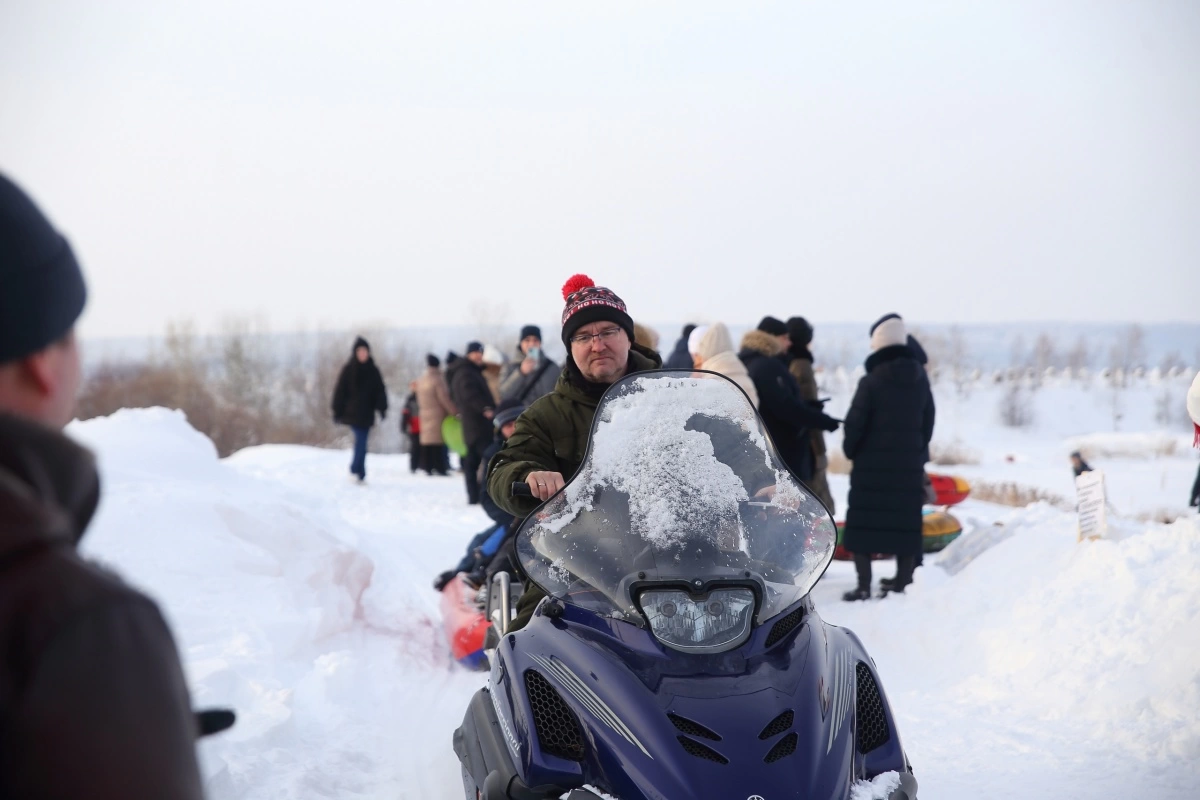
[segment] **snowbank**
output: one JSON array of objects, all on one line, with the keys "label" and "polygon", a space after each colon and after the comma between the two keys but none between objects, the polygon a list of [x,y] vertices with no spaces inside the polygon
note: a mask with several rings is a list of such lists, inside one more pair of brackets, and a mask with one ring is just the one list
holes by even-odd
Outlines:
[{"label": "snowbank", "polygon": [[[905,596],[854,606],[837,601],[837,594],[853,585],[853,567],[836,563],[814,592],[826,620],[854,628],[877,661],[887,690],[903,721],[902,733],[921,782],[921,797],[1007,797],[1004,791],[983,790],[969,778],[972,769],[1021,776],[1026,788],[1012,796],[1052,797],[1055,785],[1067,796],[1083,796],[1079,783],[1103,789],[1101,796],[1119,796],[1123,789],[1157,788],[1156,797],[1192,797],[1199,778],[1195,766],[1200,756],[1200,525],[1194,517],[1163,526],[1115,519],[1115,540],[1077,543],[1074,516],[1042,504],[1011,512],[970,503],[960,508],[962,517],[987,525],[993,517],[1010,535],[952,577],[928,561]],[[966,764],[932,787],[924,765],[945,760]],[[876,564],[883,575],[893,572],[884,561]],[[958,540],[963,548],[981,529]]]},{"label": "snowbank", "polygon": [[[445,797],[443,776],[457,774],[448,739],[465,703],[438,690],[464,680],[472,688],[480,678],[450,670],[433,621],[428,575],[451,558],[436,548],[426,568],[373,543],[374,531],[348,523],[342,504],[359,502],[370,489],[342,483],[342,455],[303,448],[263,448],[223,464],[209,441],[193,430],[179,412],[151,408],[70,425],[67,432],[98,452],[104,487],[102,506],[81,547],[159,600],[176,634],[196,706],[234,706],[240,719],[232,731],[204,742],[200,753],[212,798],[386,796]],[[320,488],[270,478],[271,464],[302,464],[314,460]],[[455,536],[446,538],[450,552],[462,548]],[[428,772],[440,752],[441,774]],[[417,760],[405,753],[425,751]]]},{"label": "snowbank", "polygon": [[[462,790],[449,740],[471,694],[485,679],[453,666],[438,630],[432,576],[457,560],[468,537],[488,525],[482,512],[465,506],[461,481],[409,476],[405,457],[369,457],[367,487],[349,483],[347,453],[280,446],[253,448],[222,461],[178,413],[153,408],[72,425],[68,432],[99,451],[105,498],[83,548],[159,599],[178,637],[196,705],[233,705],[240,714],[235,730],[203,743],[203,763],[212,798],[458,798]],[[853,584],[853,566],[837,562],[812,591],[825,619],[855,629],[877,662],[920,782],[922,798],[1105,797],[1132,794],[1157,798],[1195,797],[1200,759],[1200,526],[1194,516],[1165,526],[1116,518],[1114,541],[1076,543],[1074,516],[1043,505],[1015,511],[970,501],[955,510],[975,530],[1001,522],[1012,534],[952,577],[928,561],[905,596],[848,605],[839,596]]]}]

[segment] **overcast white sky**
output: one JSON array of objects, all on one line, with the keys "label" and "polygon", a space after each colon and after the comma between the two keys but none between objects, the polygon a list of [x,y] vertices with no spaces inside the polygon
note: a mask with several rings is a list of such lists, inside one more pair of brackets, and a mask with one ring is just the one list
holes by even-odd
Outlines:
[{"label": "overcast white sky", "polygon": [[76,246],[94,291],[82,332],[91,336],[158,334],[168,320],[187,318],[211,327],[230,314],[262,314],[279,330],[304,325],[469,323],[475,299],[505,307],[510,321],[553,318],[561,308],[560,285],[581,270],[625,297],[634,316],[657,322],[695,317],[751,323],[765,313],[824,321],[869,320],[892,310],[918,321],[1199,321],[1200,302],[1200,3],[1192,2],[653,2],[171,2],[15,1],[0,3],[0,167],[29,189]]}]

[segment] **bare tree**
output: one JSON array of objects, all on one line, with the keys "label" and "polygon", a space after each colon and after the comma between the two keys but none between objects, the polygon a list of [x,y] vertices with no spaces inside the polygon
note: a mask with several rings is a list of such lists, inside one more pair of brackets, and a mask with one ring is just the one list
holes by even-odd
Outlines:
[{"label": "bare tree", "polygon": [[1035,380],[1039,384],[1048,371],[1059,364],[1059,357],[1054,342],[1049,335],[1043,332],[1036,339],[1030,359],[1030,365],[1035,371],[1036,376]]},{"label": "bare tree", "polygon": [[1067,353],[1065,359],[1066,366],[1070,369],[1072,376],[1079,377],[1091,364],[1092,359],[1086,338],[1081,334],[1076,343]]},{"label": "bare tree", "polygon": [[1031,393],[1018,382],[1014,382],[1009,385],[1002,398],[999,409],[1000,420],[1004,426],[1012,428],[1026,428],[1033,424],[1034,416]]},{"label": "bare tree", "polygon": [[1140,325],[1134,324],[1128,327],[1110,350],[1110,365],[1113,369],[1115,379],[1122,387],[1126,385],[1129,376],[1133,374],[1136,369],[1143,366],[1146,360],[1145,335]]},{"label": "bare tree", "polygon": [[966,339],[961,329],[956,325],[950,328],[947,344],[947,356],[952,372],[953,379],[958,395],[964,397],[969,394],[969,390],[976,377],[970,367]]}]

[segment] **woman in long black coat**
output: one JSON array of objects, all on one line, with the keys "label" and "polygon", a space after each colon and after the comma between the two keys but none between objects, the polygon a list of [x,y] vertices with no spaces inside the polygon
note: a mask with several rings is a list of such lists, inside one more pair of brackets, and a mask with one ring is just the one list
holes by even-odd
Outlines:
[{"label": "woman in long black coat", "polygon": [[897,555],[897,576],[880,582],[887,591],[902,591],[912,580],[913,571],[922,547],[922,510],[924,499],[924,467],[934,426],[935,408],[929,381],[921,364],[908,344],[903,319],[891,313],[871,327],[871,355],[865,363],[867,374],[862,378],[844,422],[843,451],[853,463],[843,544],[854,554],[859,586],[845,595],[845,600],[859,600],[871,597],[871,553]]},{"label": "woman in long black coat", "polygon": [[385,418],[388,405],[386,388],[380,372],[371,357],[369,345],[361,336],[354,343],[353,354],[340,372],[332,400],[332,409],[335,422],[350,426],[355,437],[354,450],[350,471],[361,484],[366,477],[365,460],[369,433],[378,411],[381,420]]}]

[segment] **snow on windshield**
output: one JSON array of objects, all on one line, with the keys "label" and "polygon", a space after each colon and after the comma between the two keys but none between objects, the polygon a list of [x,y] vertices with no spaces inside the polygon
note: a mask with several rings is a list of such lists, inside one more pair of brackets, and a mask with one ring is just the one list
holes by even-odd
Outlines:
[{"label": "snow on windshield", "polygon": [[[725,461],[729,451],[750,448],[761,472],[775,473],[753,409],[737,388],[720,378],[646,377],[631,381],[622,393],[608,397],[599,413],[588,464],[566,491],[567,507],[562,515],[542,523],[549,533],[560,531],[584,509],[590,509],[597,488],[627,494],[631,530],[656,547],[668,547],[702,530],[714,532],[737,527],[739,503],[749,499],[744,477]],[[714,447],[714,437],[724,440],[736,439],[736,444],[725,441]]]}]

